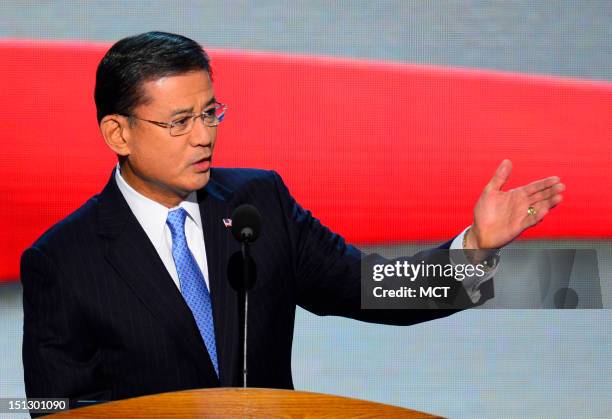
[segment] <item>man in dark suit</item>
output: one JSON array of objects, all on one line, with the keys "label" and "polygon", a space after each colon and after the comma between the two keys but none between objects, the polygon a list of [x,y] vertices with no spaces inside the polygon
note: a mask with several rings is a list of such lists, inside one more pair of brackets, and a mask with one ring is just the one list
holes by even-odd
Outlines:
[{"label": "man in dark suit", "polygon": [[[21,276],[24,293],[24,332],[23,355],[27,397],[70,397],[73,403],[82,400],[110,400],[190,388],[241,385],[241,338],[239,297],[227,281],[232,256],[241,249],[226,226],[233,210],[242,203],[254,204],[263,215],[265,228],[251,252],[257,267],[257,281],[249,296],[249,386],[292,389],[291,348],[296,304],[319,315],[338,315],[371,322],[408,325],[448,315],[455,310],[361,310],[360,268],[363,261],[383,261],[378,255],[366,256],[323,225],[294,201],[277,173],[250,169],[211,169],[217,126],[225,115],[226,107],[215,99],[208,57],[196,42],[178,35],[155,32],[122,39],[109,50],[98,67],[95,93],[98,121],[106,143],[120,159],[103,191],[44,234],[22,255]],[[524,230],[540,221],[548,210],[560,202],[563,186],[555,176],[504,193],[501,189],[511,170],[510,161],[503,161],[475,207],[473,224],[445,247],[494,249],[504,246]],[[466,291],[474,302],[480,300],[480,282]]]}]

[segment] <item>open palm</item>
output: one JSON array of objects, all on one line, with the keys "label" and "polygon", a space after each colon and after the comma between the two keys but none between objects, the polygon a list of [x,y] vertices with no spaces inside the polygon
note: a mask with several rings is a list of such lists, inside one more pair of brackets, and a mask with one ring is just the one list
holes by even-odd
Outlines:
[{"label": "open palm", "polygon": [[485,249],[500,248],[511,242],[526,229],[540,222],[552,208],[559,204],[562,200],[561,192],[565,191],[565,185],[561,183],[559,177],[554,176],[538,180],[526,185],[506,191],[501,190],[507,181],[512,170],[512,163],[508,160],[504,160],[497,169],[493,177],[485,187],[474,209],[474,221],[466,238],[469,248],[480,248]]}]

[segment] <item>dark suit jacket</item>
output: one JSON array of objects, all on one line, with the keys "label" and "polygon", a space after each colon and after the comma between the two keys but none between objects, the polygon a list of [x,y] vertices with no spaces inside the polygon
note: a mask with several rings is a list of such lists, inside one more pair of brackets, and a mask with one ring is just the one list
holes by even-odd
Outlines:
[{"label": "dark suit jacket", "polygon": [[257,281],[249,297],[249,386],[292,389],[291,351],[296,304],[318,315],[339,315],[370,322],[407,325],[452,314],[452,310],[360,310],[360,263],[364,255],[328,229],[295,202],[277,173],[251,169],[212,169],[210,182],[197,194],[205,237],[220,376],[217,378],[191,312],[148,238],[125,201],[114,180],[114,172],[103,191],[48,231],[23,253],[21,262],[24,320],[23,357],[27,397],[70,397],[71,401],[87,399],[112,400],[162,392],[194,388],[241,385],[241,337],[239,297],[227,282],[229,258],[241,248],[221,220],[230,217],[234,208],[243,203],[254,204],[263,215],[263,230],[251,251],[257,267]]}]

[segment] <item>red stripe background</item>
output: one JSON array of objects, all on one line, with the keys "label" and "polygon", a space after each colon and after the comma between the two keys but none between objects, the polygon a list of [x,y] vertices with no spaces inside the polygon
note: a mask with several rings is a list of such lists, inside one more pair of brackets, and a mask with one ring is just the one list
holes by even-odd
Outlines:
[{"label": "red stripe background", "polygon": [[[510,157],[515,167],[508,188],[553,174],[561,176],[568,188],[563,202],[543,223],[523,235],[528,238],[568,238],[591,239],[612,237],[612,201],[608,196],[612,182],[612,118],[612,83],[472,70],[211,49],[217,98],[231,106],[219,132],[214,164],[218,166],[270,168],[280,172],[295,197],[326,224],[355,243],[389,243],[450,238],[471,221],[471,207],[501,159]],[[41,233],[102,188],[116,159],[103,143],[96,124],[93,91],[96,65],[109,45],[91,43],[0,40],[0,110],[3,120],[0,165],[0,279],[17,278],[19,254]]]}]

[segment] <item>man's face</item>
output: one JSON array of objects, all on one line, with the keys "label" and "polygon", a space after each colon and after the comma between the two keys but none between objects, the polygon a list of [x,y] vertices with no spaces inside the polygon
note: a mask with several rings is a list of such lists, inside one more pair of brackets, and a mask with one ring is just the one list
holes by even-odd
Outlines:
[{"label": "man's face", "polygon": [[[215,141],[217,128],[205,125],[199,117],[194,122],[191,132],[178,136],[171,136],[168,128],[164,128],[138,119],[125,131],[129,147],[129,154],[121,169],[123,178],[135,189],[144,195],[168,207],[175,206],[191,192],[204,187],[209,179],[212,154]],[[166,77],[144,83],[142,88],[148,102],[133,110],[132,114],[138,118],[162,122],[170,122],[189,115],[199,114],[213,105],[215,101],[213,86],[206,71],[194,71],[179,75]]]}]

